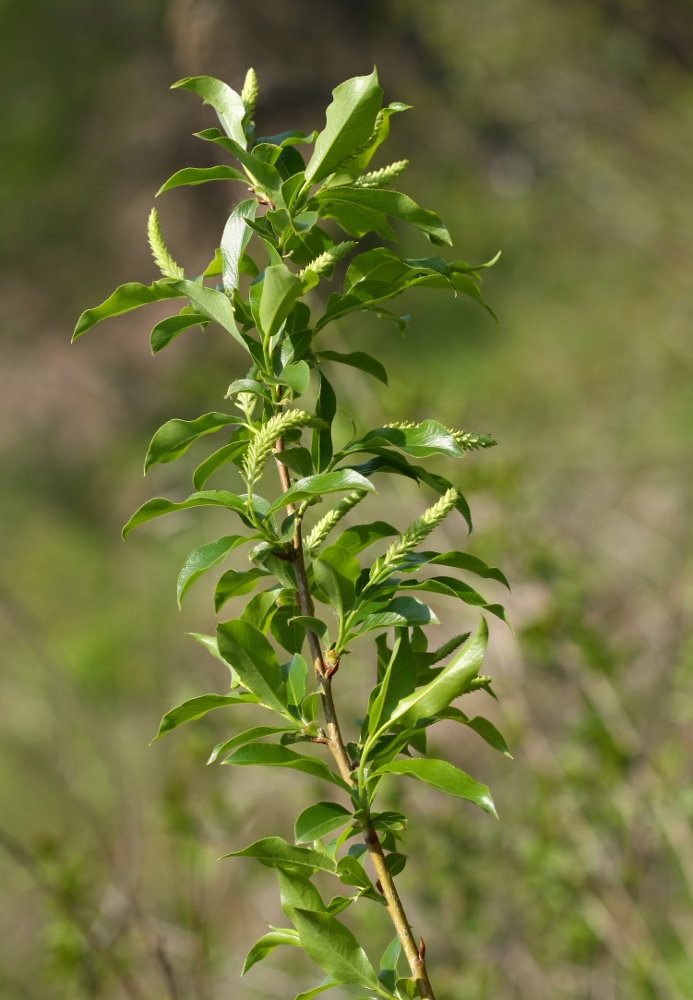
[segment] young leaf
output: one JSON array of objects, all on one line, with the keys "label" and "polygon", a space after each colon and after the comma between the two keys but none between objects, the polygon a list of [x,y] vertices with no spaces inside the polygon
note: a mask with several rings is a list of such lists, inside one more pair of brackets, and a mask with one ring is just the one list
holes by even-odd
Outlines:
[{"label": "young leaf", "polygon": [[208,320],[216,322],[232,335],[237,342],[247,351],[248,345],[238,329],[234,314],[233,306],[227,296],[220,292],[188,280],[169,281],[170,286],[178,293],[188,298],[196,311],[205,316]]},{"label": "young leaf", "polygon": [[342,619],[353,606],[355,601],[355,585],[361,573],[361,569],[356,559],[336,543],[324,549],[318,558],[314,560],[312,566],[316,581],[321,590]]},{"label": "young leaf", "polygon": [[418,720],[434,716],[467,690],[469,683],[478,675],[484,656],[488,640],[488,627],[486,621],[482,618],[475,634],[457,653],[450,662],[432,681],[401,700],[392,713],[391,721],[409,727],[414,726]]},{"label": "young leaf", "polygon": [[345,782],[332,771],[323,760],[298,754],[284,746],[276,744],[257,744],[237,749],[228,756],[223,763],[238,766],[260,766],[285,767],[303,772],[330,782],[345,790],[349,789]]},{"label": "young leaf", "polygon": [[468,775],[448,762],[440,760],[424,758],[394,761],[380,767],[375,774],[399,774],[413,777],[439,790],[472,802],[498,819],[495,807],[488,788],[477,782]]},{"label": "young leaf", "polygon": [[244,535],[231,535],[219,538],[211,542],[205,543],[193,550],[187,558],[179,574],[177,588],[177,597],[179,608],[186,592],[199,577],[210,568],[220,564],[233,549],[248,540]]},{"label": "young leaf", "polygon": [[182,332],[195,326],[200,325],[203,329],[210,321],[202,314],[188,312],[188,313],[171,317],[161,321],[152,329],[150,336],[150,344],[151,352],[154,356],[165,347]]},{"label": "young leaf", "polygon": [[299,708],[303,701],[306,691],[306,684],[308,673],[308,668],[306,663],[300,653],[295,653],[288,665],[283,669],[286,674],[286,681],[289,704]]},{"label": "young leaf", "polygon": [[331,461],[333,453],[331,426],[336,414],[336,397],[332,385],[319,370],[318,375],[318,396],[316,404],[316,416],[326,424],[325,429],[313,429],[311,450],[314,466],[318,473],[323,471]]},{"label": "young leaf", "polygon": [[436,213],[420,208],[409,196],[387,189],[339,187],[328,187],[317,193],[316,200],[319,206],[319,214],[323,215],[323,206],[330,204],[343,204],[377,212],[407,222],[425,233],[431,241],[437,244],[452,244],[450,234]]},{"label": "young leaf", "polygon": [[246,200],[235,206],[225,225],[220,243],[220,251],[222,263],[222,281],[226,295],[231,295],[238,286],[241,259],[253,231],[246,224],[246,219],[254,219],[259,204],[255,198]]},{"label": "young leaf", "polygon": [[458,721],[472,729],[489,745],[511,759],[513,758],[509,751],[504,737],[490,721],[480,716],[475,717],[471,720],[456,708],[450,707],[439,713],[438,718]]},{"label": "young leaf", "polygon": [[213,473],[224,464],[242,458],[249,444],[248,439],[232,439],[227,445],[216,451],[198,466],[193,475],[193,484],[199,492]]},{"label": "young leaf", "polygon": [[358,629],[359,635],[375,629],[387,627],[420,626],[440,623],[430,608],[415,598],[405,597],[398,597],[387,605],[383,611],[368,615]]},{"label": "young leaf", "polygon": [[313,1000],[314,997],[325,991],[344,984],[328,975],[319,986],[302,993],[296,996],[295,1000]]},{"label": "young leaf", "polygon": [[178,186],[192,186],[216,180],[239,180],[247,183],[247,177],[239,171],[227,165],[218,165],[213,167],[199,168],[184,168],[178,171],[163,184],[157,192],[156,196]]},{"label": "young leaf", "polygon": [[306,183],[315,184],[335,171],[346,157],[367,142],[372,134],[382,101],[383,92],[378,83],[376,69],[368,76],[356,77],[346,81],[333,90],[333,102],[327,107],[325,128],[317,137],[313,154],[305,170]]},{"label": "young leaf", "polygon": [[311,842],[321,838],[330,832],[342,826],[351,819],[351,813],[341,805],[331,802],[320,802],[304,810],[298,817],[295,824],[295,835],[296,843]]},{"label": "young leaf", "polygon": [[325,906],[319,892],[307,876],[299,872],[280,867],[278,875],[280,890],[281,906],[284,913],[288,914],[289,909],[294,907],[317,912],[325,911]]},{"label": "young leaf", "polygon": [[275,376],[267,377],[267,381],[272,384],[281,384],[289,386],[291,388],[294,398],[301,396],[307,389],[310,381],[310,369],[305,361],[299,361],[295,363],[286,365],[282,370],[281,375]]},{"label": "young leaf", "polygon": [[223,858],[236,857],[251,857],[268,867],[313,874],[317,869],[330,872],[335,872],[335,862],[326,855],[308,848],[294,847],[279,837],[267,837],[259,840],[242,850],[224,855]]},{"label": "young leaf", "polygon": [[264,569],[253,568],[247,571],[228,570],[220,577],[215,589],[214,596],[215,611],[218,612],[229,599],[236,596],[242,596],[253,590],[258,580],[269,575]]},{"label": "young leaf", "polygon": [[212,412],[192,420],[174,419],[170,420],[157,431],[151,441],[145,460],[144,470],[145,474],[154,463],[167,463],[175,460],[187,451],[191,444],[204,435],[215,432],[226,426],[238,424],[238,418],[224,413]]},{"label": "young leaf", "polygon": [[297,732],[296,726],[281,726],[277,727],[263,726],[256,726],[244,732],[229,740],[223,742],[215,746],[207,762],[209,764],[215,762],[221,754],[256,741],[268,736],[286,732]]},{"label": "young leaf", "polygon": [[249,951],[246,957],[241,974],[243,976],[257,963],[266,957],[277,947],[281,945],[287,945],[301,947],[297,931],[293,929],[276,928],[261,937]]},{"label": "young leaf", "polygon": [[170,711],[163,716],[157,734],[152,742],[184,723],[201,717],[211,710],[231,705],[246,704],[257,704],[260,700],[254,695],[247,692],[233,692],[228,695],[208,694],[197,697],[183,703]]},{"label": "young leaf", "polygon": [[297,928],[302,946],[310,958],[329,975],[344,983],[358,985],[378,991],[379,986],[376,974],[363,949],[358,944],[353,934],[334,917],[325,912],[318,912],[295,908],[290,912],[290,918]]},{"label": "young leaf", "polygon": [[399,534],[398,530],[385,522],[377,521],[369,524],[352,526],[339,536],[335,544],[347,550],[350,554],[355,556],[369,546],[387,537],[395,536]]},{"label": "young leaf", "polygon": [[125,538],[134,528],[147,521],[162,515],[199,506],[219,506],[235,511],[244,516],[246,512],[246,502],[239,497],[226,491],[206,491],[192,494],[187,500],[176,503],[163,498],[154,498],[141,506],[122,529],[122,537]]},{"label": "young leaf", "polygon": [[316,352],[316,356],[321,360],[332,361],[347,365],[361,370],[368,373],[386,385],[388,385],[388,378],[387,373],[383,365],[369,354],[362,352],[355,352],[347,354],[342,354],[332,351]]},{"label": "young leaf", "polygon": [[417,679],[417,665],[411,646],[407,629],[398,629],[394,649],[385,675],[380,685],[380,689],[369,711],[369,735],[375,734],[381,726],[389,720],[398,705],[415,691]]},{"label": "young leaf", "polygon": [[100,305],[84,311],[78,321],[72,338],[73,342],[101,320],[117,316],[147,304],[167,299],[185,297],[186,293],[177,287],[180,282],[174,282],[168,279],[153,281],[150,287],[137,282],[127,283],[118,287],[109,298]]},{"label": "young leaf", "polygon": [[273,337],[277,332],[293,307],[298,297],[302,294],[303,286],[300,278],[294,274],[282,263],[266,268],[260,304],[259,317],[261,328],[266,337]]},{"label": "young leaf", "polygon": [[215,110],[224,129],[228,136],[245,149],[247,140],[243,127],[243,121],[245,114],[245,107],[239,94],[224,82],[208,76],[198,76],[181,79],[172,85],[172,89],[186,89],[192,91],[202,98],[205,104],[210,104]]},{"label": "young leaf", "polygon": [[233,619],[217,625],[217,640],[220,653],[233,667],[240,677],[243,684],[256,695],[265,706],[291,719],[293,718],[289,711],[286,685],[275,653],[264,634],[248,622],[240,619]]},{"label": "young leaf", "polygon": [[351,491],[356,489],[373,493],[377,492],[370,481],[352,469],[345,469],[334,472],[324,473],[307,477],[300,480],[275,501],[268,512],[272,513],[291,503],[295,504],[303,500],[330,493]]}]

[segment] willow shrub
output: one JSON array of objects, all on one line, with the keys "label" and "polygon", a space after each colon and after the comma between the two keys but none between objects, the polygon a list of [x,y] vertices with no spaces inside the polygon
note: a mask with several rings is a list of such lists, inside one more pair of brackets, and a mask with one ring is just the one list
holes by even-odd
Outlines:
[{"label": "willow shrub", "polygon": [[[226,442],[195,469],[195,492],[181,503],[158,497],[145,503],[124,526],[123,536],[154,517],[203,505],[227,509],[237,531],[201,545],[188,556],[178,579],[179,603],[195,581],[242,545],[248,545],[249,569],[223,571],[213,594],[217,613],[233,599],[246,597],[244,610],[217,626],[216,636],[195,636],[230,672],[228,694],[202,694],[165,714],[156,738],[217,708],[242,716],[244,705],[260,705],[269,712],[267,724],[242,731],[214,748],[209,760],[237,766],[283,767],[321,779],[333,796],[304,809],[295,822],[295,844],[269,835],[228,857],[249,857],[276,871],[287,927],[272,928],[249,950],[244,972],[281,944],[302,948],[326,976],[321,983],[299,996],[304,1000],[339,984],[356,984],[370,996],[433,998],[423,942],[413,934],[394,881],[407,860],[400,850],[407,822],[402,813],[374,808],[381,782],[388,776],[412,778],[496,814],[489,789],[453,765],[427,755],[427,729],[443,719],[467,725],[496,750],[507,754],[505,739],[487,719],[469,717],[454,702],[479,688],[492,694],[490,678],[480,673],[489,631],[483,614],[474,633],[461,634],[430,650],[426,630],[439,622],[420,595],[441,594],[503,618],[506,613],[449,570],[507,583],[503,573],[464,551],[429,551],[424,542],[441,520],[458,511],[471,530],[470,509],[458,488],[422,463],[434,455],[458,458],[496,443],[487,436],[449,428],[433,419],[389,424],[337,441],[332,431],[338,400],[324,369],[349,364],[387,385],[384,365],[368,353],[320,350],[320,332],[332,322],[359,311],[401,324],[383,305],[409,288],[424,287],[468,295],[481,304],[479,268],[436,255],[406,260],[385,247],[358,252],[358,241],[368,234],[395,241],[391,220],[414,226],[436,246],[451,245],[442,219],[392,187],[408,165],[405,160],[368,172],[371,159],[388,134],[391,116],[408,107],[396,102],[384,107],[377,74],[350,79],[335,89],[321,133],[288,132],[256,138],[254,118],[258,81],[250,69],[241,95],[209,76],[177,82],[215,108],[221,125],[197,134],[231,155],[238,165],[180,169],[160,191],[217,180],[239,181],[252,193],[232,210],[212,260],[202,276],[188,278],[166,248],[155,209],[149,218],[149,241],[162,277],[151,284],[127,283],[78,319],[76,339],[98,322],[154,301],[183,299],[181,312],[155,324],[150,345],[155,354],[183,332],[215,322],[248,353],[249,370],[230,384],[226,397],[233,412],[213,411],[192,420],[171,419],[153,435],[144,468],[176,460],[204,435],[221,433]],[[437,498],[404,533],[382,520],[355,523],[337,534],[342,518],[377,491],[373,481],[394,474],[426,487]],[[334,698],[335,681],[355,640],[371,634],[375,685],[364,696],[361,728],[345,736]],[[361,898],[384,908],[397,935],[376,968],[339,915]],[[317,872],[332,874],[342,888],[326,903],[311,879]],[[346,257],[340,288],[325,299],[314,292]],[[205,488],[213,476],[244,485],[236,491]],[[312,384],[317,395],[312,411],[298,402]],[[323,756],[300,752],[308,743],[323,749]],[[339,228],[351,238],[334,243],[331,233]]]}]

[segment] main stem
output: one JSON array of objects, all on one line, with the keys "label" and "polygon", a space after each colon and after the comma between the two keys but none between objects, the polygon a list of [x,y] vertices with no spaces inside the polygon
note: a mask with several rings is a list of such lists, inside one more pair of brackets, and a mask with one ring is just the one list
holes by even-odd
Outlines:
[{"label": "main stem", "polygon": [[[380,839],[369,818],[369,825],[364,834],[365,842],[392,921],[406,957],[421,1000],[435,1000],[426,967],[423,944],[417,945],[392,876],[389,872]],[[320,686],[320,695],[327,728],[328,743],[342,778],[350,785],[354,783],[353,773],[354,768],[348,757],[343,741],[332,694],[332,683],[323,656],[318,635],[306,628],[308,642],[317,679]],[[306,575],[301,522],[297,517],[292,542],[294,553],[293,565],[296,577],[299,606],[303,616],[313,616],[314,610]],[[282,487],[286,492],[291,485],[288,469],[277,457],[276,462]],[[275,446],[275,454],[284,450],[283,439],[279,439]],[[289,516],[297,511],[292,503],[286,507]]]}]

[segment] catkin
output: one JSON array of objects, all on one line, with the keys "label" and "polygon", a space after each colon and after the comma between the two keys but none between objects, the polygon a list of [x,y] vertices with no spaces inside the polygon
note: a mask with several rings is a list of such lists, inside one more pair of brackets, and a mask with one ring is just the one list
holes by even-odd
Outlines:
[{"label": "catkin", "polygon": [[184,278],[184,271],[173,259],[165,244],[156,209],[152,208],[148,220],[148,241],[155,261],[164,276],[169,278],[180,279]]},{"label": "catkin", "polygon": [[305,543],[305,547],[310,555],[323,542],[329,533],[344,516],[366,496],[366,491],[354,491],[343,499],[315,525]]},{"label": "catkin", "polygon": [[304,411],[293,409],[277,414],[270,418],[259,430],[249,445],[243,462],[245,477],[249,484],[254,483],[261,475],[266,462],[272,453],[275,443],[289,430],[313,425],[316,421],[312,415]]},{"label": "catkin", "polygon": [[405,561],[406,557],[414,551],[417,547],[454,508],[459,498],[459,492],[454,488],[449,488],[434,505],[429,508],[396,540],[389,547],[384,557],[373,565],[370,576],[371,580],[392,572]]}]

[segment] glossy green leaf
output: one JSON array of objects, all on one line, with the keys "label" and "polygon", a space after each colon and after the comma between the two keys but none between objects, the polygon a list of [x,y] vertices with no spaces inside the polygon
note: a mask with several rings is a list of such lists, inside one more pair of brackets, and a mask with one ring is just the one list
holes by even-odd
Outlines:
[{"label": "glossy green leaf", "polygon": [[346,81],[333,90],[333,99],[326,112],[326,126],[316,139],[314,151],[305,171],[306,181],[311,184],[317,183],[335,171],[346,157],[368,141],[374,129],[376,118],[382,102],[382,90],[378,84],[376,69],[368,76],[356,77]]},{"label": "glossy green leaf", "polygon": [[220,654],[229,662],[239,675],[243,684],[258,697],[265,706],[291,719],[291,714],[288,709],[288,701],[285,681],[274,650],[263,633],[248,622],[240,619],[233,619],[217,625],[217,640]]},{"label": "glossy green leaf", "polygon": [[318,394],[315,412],[316,416],[326,424],[326,428],[314,429],[312,435],[311,452],[316,472],[320,473],[327,467],[333,456],[333,448],[331,426],[336,414],[336,397],[332,386],[322,372],[318,370]]},{"label": "glossy green leaf", "polygon": [[377,990],[379,986],[375,972],[364,951],[358,944],[353,934],[333,916],[325,912],[317,912],[296,908],[291,911],[290,917],[298,930],[302,947],[313,961],[329,975],[345,983],[358,985]]},{"label": "glossy green leaf", "polygon": [[190,445],[202,436],[215,432],[225,427],[238,424],[238,417],[218,412],[211,412],[192,420],[174,419],[170,420],[157,431],[151,441],[145,460],[144,470],[145,474],[154,463],[167,463],[175,460],[187,451]]},{"label": "glossy green leaf", "polygon": [[240,271],[240,262],[253,231],[246,224],[246,219],[254,219],[258,206],[258,201],[254,198],[245,200],[234,207],[225,225],[220,242],[220,252],[222,263],[222,281],[226,295],[231,295],[238,286]]},{"label": "glossy green leaf", "polygon": [[276,928],[262,936],[248,952],[243,967],[241,975],[245,975],[253,966],[266,957],[278,946],[285,945],[301,947],[297,931],[292,928],[288,929]]},{"label": "glossy green leaf", "polygon": [[373,493],[377,492],[369,480],[353,470],[346,469],[335,472],[324,473],[302,479],[295,484],[273,503],[270,509],[270,513],[280,509],[290,503],[297,503],[303,500],[329,493],[362,490]]},{"label": "glossy green leaf", "polygon": [[242,620],[249,622],[264,633],[266,633],[272,616],[275,612],[277,608],[277,598],[278,588],[273,588],[257,594],[249,600],[240,616]]},{"label": "glossy green leaf", "polygon": [[129,520],[122,530],[123,539],[127,536],[131,530],[143,523],[159,516],[173,512],[189,509],[200,506],[214,506],[223,507],[244,515],[246,511],[246,505],[244,500],[234,494],[224,491],[205,491],[194,493],[183,502],[173,502],[163,498],[155,498],[142,505]]},{"label": "glossy green leaf", "polygon": [[312,564],[315,579],[322,592],[341,618],[352,609],[355,602],[355,585],[361,573],[361,569],[355,557],[339,545],[335,544],[326,547]]},{"label": "glossy green leaf", "polygon": [[230,754],[223,763],[239,766],[258,766],[285,767],[303,772],[330,782],[343,789],[348,789],[346,783],[334,773],[330,769],[322,760],[298,754],[284,746],[275,744],[258,744],[240,748]]},{"label": "glossy green leaf", "polygon": [[320,217],[334,219],[345,232],[353,237],[360,238],[371,232],[376,232],[382,238],[394,241],[398,238],[389,223],[386,215],[382,212],[367,208],[365,206],[330,200],[324,200],[320,205]]},{"label": "glossy green leaf", "polygon": [[295,653],[288,665],[284,669],[286,676],[286,681],[289,704],[299,708],[303,701],[306,691],[306,684],[308,673],[308,667],[303,657],[299,653]]},{"label": "glossy green leaf", "polygon": [[150,333],[150,346],[153,356],[165,348],[173,339],[186,330],[199,325],[204,328],[209,321],[205,315],[191,312],[170,317],[157,323]]},{"label": "glossy green leaf", "polygon": [[299,871],[290,870],[285,868],[278,868],[278,874],[281,906],[284,913],[288,914],[289,909],[296,907],[316,912],[325,911],[325,906],[319,892],[307,876]]},{"label": "glossy green leaf", "polygon": [[104,319],[118,316],[147,304],[168,299],[185,297],[186,293],[177,287],[178,283],[167,279],[155,281],[149,286],[136,282],[127,283],[120,286],[100,305],[84,311],[78,321],[72,338],[73,342],[90,329],[94,325]]},{"label": "glossy green leaf", "polygon": [[225,464],[241,457],[248,446],[248,439],[242,440],[233,440],[223,447],[213,453],[198,466],[193,475],[193,484],[198,491],[202,489],[209,478],[216,470]]},{"label": "glossy green leaf", "polygon": [[482,608],[488,612],[500,618],[510,625],[505,609],[501,604],[489,604],[484,597],[467,584],[452,577],[442,576],[420,581],[405,581],[398,586],[399,591],[421,591],[440,594],[454,597],[469,605]]},{"label": "glossy green leaf", "polygon": [[218,580],[214,593],[214,604],[215,610],[217,613],[230,598],[251,593],[259,579],[267,579],[268,575],[263,569],[253,568],[247,571],[227,570]]},{"label": "glossy green leaf", "polygon": [[331,187],[317,193],[316,199],[320,207],[329,202],[354,206],[377,212],[408,223],[422,231],[435,243],[451,245],[451,239],[448,231],[436,213],[421,208],[407,195],[388,189],[337,187]]},{"label": "glossy green leaf", "polygon": [[157,192],[157,196],[173,188],[181,186],[193,186],[212,181],[223,180],[238,180],[248,183],[245,175],[236,169],[226,165],[218,165],[213,167],[197,168],[184,168],[178,171],[164,183]]},{"label": "glossy green leaf", "polygon": [[330,832],[342,826],[351,819],[351,813],[341,805],[333,802],[319,802],[303,811],[296,820],[295,827],[295,838],[297,843],[311,842],[321,838]]},{"label": "glossy green leaf", "polygon": [[371,375],[386,385],[388,384],[388,378],[387,373],[383,365],[369,354],[362,352],[355,352],[346,354],[342,354],[332,351],[317,352],[316,356],[321,360],[332,361],[347,365],[361,370]]},{"label": "glossy green leaf", "polygon": [[218,129],[206,129],[196,134],[198,138],[217,143],[230,152],[241,162],[249,177],[252,184],[275,202],[276,205],[281,205],[283,201],[281,190],[282,186],[282,177],[278,170],[270,163],[257,157],[250,153],[238,142],[221,134]]},{"label": "glossy green leaf", "polygon": [[199,577],[209,569],[220,564],[233,549],[247,541],[246,536],[238,535],[233,535],[222,537],[202,545],[193,550],[187,558],[179,574],[177,586],[177,598],[179,607],[186,592]]},{"label": "glossy green leaf", "polygon": [[321,640],[325,641],[328,634],[328,627],[325,623],[313,616],[302,616],[298,615],[290,618],[290,623],[302,626],[306,629],[315,633]]},{"label": "glossy green leaf", "polygon": [[299,297],[303,291],[303,285],[300,278],[289,270],[283,262],[266,268],[259,311],[259,318],[262,331],[266,337],[273,337],[278,331]]},{"label": "glossy green leaf", "polygon": [[270,868],[286,869],[293,871],[312,873],[318,870],[334,872],[335,868],[335,862],[324,854],[308,848],[295,847],[289,844],[281,838],[274,836],[260,839],[242,850],[224,855],[223,858],[236,857],[251,857]]},{"label": "glossy green leaf", "polygon": [[381,427],[370,432],[352,446],[356,450],[368,450],[367,445],[394,447],[406,454],[416,457],[426,457],[436,454],[443,454],[458,458],[465,457],[465,450],[459,446],[451,432],[437,421],[428,419],[412,427]]},{"label": "glossy green leaf", "polygon": [[246,378],[235,380],[229,387],[224,398],[231,398],[240,393],[251,393],[260,397],[268,402],[272,401],[271,394],[264,384],[254,379]]},{"label": "glossy green leaf", "polygon": [[[373,883],[366,872],[363,866],[356,857],[349,854],[339,860],[336,873],[338,877],[343,884],[359,888],[360,893],[373,900],[384,903],[382,895],[378,893]],[[365,854],[365,845],[357,845],[364,848]]]},{"label": "glossy green leaf", "polygon": [[458,721],[475,731],[488,745],[512,759],[506,742],[503,736],[495,726],[486,718],[479,716],[469,719],[463,712],[453,707],[449,707],[437,715],[439,719]]},{"label": "glossy green leaf", "polygon": [[186,89],[192,91],[202,98],[204,103],[210,105],[214,108],[227,135],[245,148],[247,144],[247,138],[244,131],[243,122],[245,115],[245,107],[239,94],[224,82],[208,76],[198,76],[181,79],[172,85],[172,89]]},{"label": "glossy green leaf", "polygon": [[170,282],[171,287],[189,299],[194,309],[211,321],[215,321],[234,337],[237,342],[246,350],[248,350],[246,342],[239,332],[235,319],[233,307],[229,299],[223,293],[191,281],[182,279]]},{"label": "glossy green leaf", "polygon": [[369,734],[373,735],[389,720],[398,705],[415,691],[417,680],[417,664],[411,646],[407,629],[398,629],[396,642],[384,677],[379,686],[378,692],[369,711]]},{"label": "glossy green leaf", "polygon": [[194,632],[185,633],[193,638],[209,652],[213,656],[227,667],[231,672],[233,680],[232,687],[237,687],[240,682],[240,680],[233,670],[229,666],[219,652],[217,644],[216,637]]},{"label": "glossy green leaf", "polygon": [[295,363],[286,365],[279,376],[267,377],[267,381],[273,384],[280,384],[289,386],[293,393],[295,399],[305,392],[310,382],[310,369],[305,361],[299,361]]},{"label": "glossy green leaf", "polygon": [[331,977],[327,976],[319,986],[302,993],[296,996],[295,1000],[313,1000],[313,998],[319,994],[335,987],[344,984]]},{"label": "glossy green leaf", "polygon": [[232,705],[249,704],[257,704],[259,699],[251,693],[243,692],[233,692],[227,695],[207,694],[196,697],[181,704],[164,715],[161,721],[157,735],[152,742],[186,722],[200,718],[212,710]]},{"label": "glossy green leaf", "polygon": [[287,725],[285,726],[259,726],[253,727],[243,732],[238,735],[215,746],[206,764],[213,763],[224,753],[256,741],[268,736],[280,733],[299,731],[294,727]]},{"label": "glossy green leaf", "polygon": [[510,586],[506,577],[500,569],[489,566],[482,560],[466,552],[452,551],[441,553],[437,553],[430,551],[411,553],[406,563],[401,569],[406,572],[412,571],[424,565],[442,565],[468,571],[483,578],[494,579],[501,583],[510,590]]},{"label": "glossy green leaf", "polygon": [[495,807],[488,788],[477,782],[464,772],[445,761],[426,758],[393,761],[379,768],[378,774],[397,774],[411,776],[439,790],[472,802],[497,818]]},{"label": "glossy green leaf", "polygon": [[393,600],[383,611],[368,615],[358,629],[360,634],[379,628],[411,626],[421,626],[440,623],[437,618],[428,606],[414,598],[406,597],[398,597]]},{"label": "glossy green leaf", "polygon": [[348,551],[351,555],[356,555],[371,545],[385,538],[399,535],[398,530],[385,522],[377,521],[363,525],[356,525],[349,528],[340,535],[335,543]]},{"label": "glossy green leaf", "polygon": [[471,681],[478,675],[488,643],[488,627],[486,621],[482,618],[476,632],[454,656],[450,662],[432,681],[401,700],[392,713],[391,720],[408,727],[415,725],[418,720],[434,716],[445,708],[466,691]]},{"label": "glossy green leaf", "polygon": [[275,455],[276,459],[289,468],[296,474],[303,478],[313,474],[314,470],[310,452],[305,447],[294,447],[283,450]]}]

